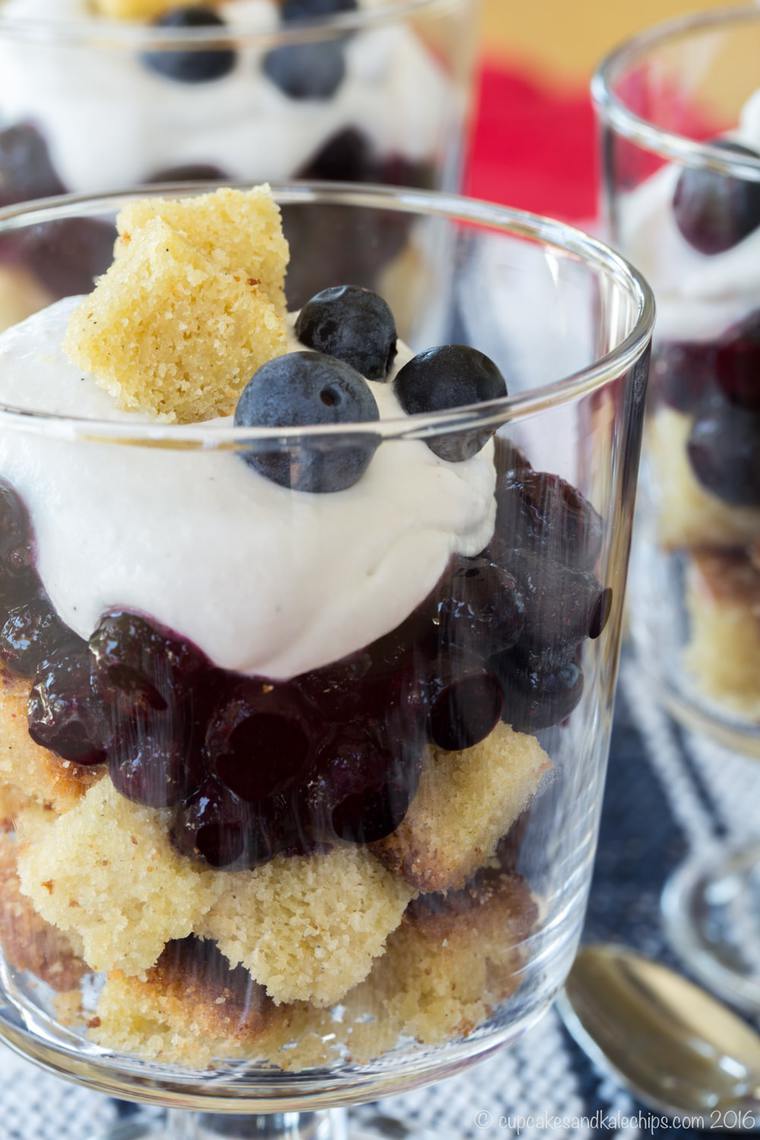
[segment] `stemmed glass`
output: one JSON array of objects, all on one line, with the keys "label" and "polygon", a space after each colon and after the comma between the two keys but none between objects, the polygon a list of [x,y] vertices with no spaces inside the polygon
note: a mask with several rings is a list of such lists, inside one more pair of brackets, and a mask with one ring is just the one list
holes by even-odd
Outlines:
[{"label": "stemmed glass", "polygon": [[[171,1110],[164,1136],[341,1136],[343,1108],[446,1077],[514,1040],[549,1009],[576,951],[590,880],[608,749],[653,317],[652,297],[642,277],[602,243],[564,224],[481,202],[415,191],[316,184],[276,188],[290,227],[294,274],[303,267],[327,286],[340,280],[345,235],[364,243],[364,282],[386,296],[412,352],[448,342],[478,346],[504,371],[510,395],[483,405],[328,428],[256,430],[215,423],[178,426],[23,410],[25,354],[15,349],[70,302],[17,326],[0,343],[0,389],[19,398],[0,412],[0,469],[6,525],[23,564],[39,605],[62,605],[49,539],[56,533],[67,548],[68,581],[77,589],[104,573],[111,608],[128,592],[135,602],[75,633],[50,611],[39,652],[85,682],[71,693],[82,724],[108,715],[112,730],[100,752],[72,755],[71,738],[47,737],[58,753],[29,741],[24,709],[41,739],[38,698],[59,699],[48,666],[0,649],[8,670],[0,702],[6,752],[0,762],[4,814],[15,827],[2,846],[17,918],[4,926],[0,1039],[45,1068],[101,1092]],[[254,677],[222,669],[186,641],[181,616],[165,623],[136,597],[149,565],[178,565],[183,574],[153,583],[187,621],[236,655],[249,570],[259,586],[246,596],[267,618],[270,654],[295,653],[300,662]],[[328,465],[356,447],[371,447],[368,482],[330,496],[264,488],[258,514],[214,499],[209,480],[250,483],[242,461],[273,455],[297,472],[318,453]],[[62,223],[109,226],[128,194],[15,206],[0,216],[0,238],[19,252],[44,235],[52,259]],[[204,587],[240,544],[262,551],[221,591]],[[175,744],[189,706],[191,731],[169,786],[155,757]],[[216,824],[193,830],[194,850],[181,840],[198,821],[199,779]],[[333,247],[306,220],[329,210]],[[283,781],[265,796],[238,778]],[[309,775],[276,767],[308,753]],[[3,577],[4,605],[28,586]],[[338,740],[351,752],[349,767],[334,765]],[[129,1136],[155,1136],[151,1123],[129,1124]],[[185,591],[203,603],[183,611]]]},{"label": "stemmed glass", "polygon": [[[749,6],[690,17],[657,27],[623,45],[602,64],[592,84],[602,128],[604,191],[611,237],[648,278],[656,294],[658,313],[645,453],[631,576],[630,616],[641,667],[665,705],[682,724],[738,754],[760,757],[760,484],[757,465],[760,444],[760,100],[755,59],[760,43],[760,10]],[[695,851],[670,881],[662,901],[670,939],[695,973],[725,996],[748,1009],[760,1010],[760,963],[756,951],[760,903],[760,845],[745,840]],[[757,831],[757,802],[747,802],[747,816],[736,824],[745,836]]]}]

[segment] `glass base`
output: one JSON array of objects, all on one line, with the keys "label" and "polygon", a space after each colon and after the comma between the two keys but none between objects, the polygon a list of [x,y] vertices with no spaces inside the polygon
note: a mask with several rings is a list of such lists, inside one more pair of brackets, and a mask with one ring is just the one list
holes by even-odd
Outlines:
[{"label": "glass base", "polygon": [[141,1120],[125,1122],[108,1131],[88,1138],[88,1140],[350,1140],[365,1140],[365,1136],[360,1136],[347,1130],[347,1114],[344,1109],[312,1113],[290,1113],[263,1115],[229,1116],[173,1111],[168,1113],[165,1121]]},{"label": "glass base", "polygon": [[742,846],[728,846],[712,849],[686,861],[669,880],[663,896],[663,911],[667,936],[671,944],[695,977],[726,1000],[744,1010],[760,1014],[760,841]]}]

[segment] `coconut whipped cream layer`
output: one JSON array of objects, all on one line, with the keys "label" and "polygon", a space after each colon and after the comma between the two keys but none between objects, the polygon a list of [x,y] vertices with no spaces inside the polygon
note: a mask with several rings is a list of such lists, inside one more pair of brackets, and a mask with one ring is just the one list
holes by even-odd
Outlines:
[{"label": "coconut whipped cream layer", "polygon": [[[260,71],[266,49],[240,49],[234,69],[222,79],[198,84],[180,83],[151,72],[128,44],[109,46],[102,22],[90,18],[93,43],[31,45],[0,35],[0,72],[3,78],[0,105],[5,122],[32,120],[45,136],[55,170],[69,191],[94,192],[140,183],[167,169],[193,164],[214,164],[231,180],[261,181],[291,178],[336,133],[352,126],[360,129],[379,154],[400,154],[411,161],[423,161],[447,147],[451,124],[458,116],[455,87],[412,31],[400,24],[381,24],[353,36],[345,43],[346,77],[332,98],[292,100]],[[232,31],[277,32],[277,5],[270,0],[232,0],[218,9]],[[86,0],[9,0],[0,9],[3,18],[88,19]]]},{"label": "coconut whipped cream layer", "polygon": [[[470,460],[454,464],[438,459],[422,441],[385,442],[378,448],[364,476],[350,489],[326,495],[286,490],[258,474],[235,453],[215,450],[191,451],[57,439],[41,433],[6,427],[0,433],[0,477],[9,481],[27,504],[35,534],[39,575],[58,613],[81,637],[89,638],[104,611],[121,607],[143,613],[195,642],[217,666],[281,680],[323,666],[359,649],[400,624],[431,592],[452,554],[477,555],[492,538],[495,516],[493,442]],[[67,323],[80,298],[67,298],[0,334],[0,403],[29,410],[138,424],[147,418],[120,410],[111,396],[75,367],[61,349]],[[369,383],[383,419],[404,416],[390,381]],[[396,371],[412,356],[409,349],[400,344]],[[222,418],[209,423],[210,428],[232,423]]]},{"label": "coconut whipped cream layer", "polygon": [[[682,236],[676,224],[672,208],[673,197],[682,167],[669,163],[620,201],[621,244],[627,255],[648,279],[656,292],[658,311],[658,334],[663,340],[710,341],[757,307],[760,294],[760,230],[756,230],[733,248],[716,255],[704,255],[692,247]],[[738,129],[731,133],[731,139],[760,151],[760,94],[759,90],[744,107]]]}]

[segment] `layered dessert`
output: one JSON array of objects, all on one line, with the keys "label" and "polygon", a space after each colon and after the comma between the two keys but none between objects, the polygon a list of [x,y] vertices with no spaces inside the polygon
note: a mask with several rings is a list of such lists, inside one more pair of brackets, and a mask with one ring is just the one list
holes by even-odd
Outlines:
[{"label": "layered dessert", "polygon": [[[197,1069],[236,1057],[289,1070],[372,1061],[404,1041],[432,1045],[469,1036],[517,999],[549,915],[523,864],[533,811],[558,788],[557,738],[571,731],[583,692],[587,648],[608,623],[612,592],[598,580],[603,520],[575,487],[553,473],[539,471],[489,424],[404,439],[406,417],[503,399],[507,382],[492,360],[471,347],[444,344],[414,355],[398,338],[393,312],[378,294],[350,284],[326,288],[289,316],[284,298],[288,250],[274,198],[262,187],[173,200],[143,198],[121,211],[112,264],[90,295],[60,300],[0,335],[0,402],[80,422],[74,435],[7,425],[0,436],[0,730],[0,814],[7,830],[0,847],[0,940],[13,976],[33,975],[60,994],[79,1027],[104,1049]],[[178,425],[197,425],[199,437],[173,436]]]},{"label": "layered dessert", "polygon": [[[622,246],[651,282],[657,295],[659,336],[652,367],[653,404],[649,435],[652,492],[658,519],[657,539],[664,551],[682,559],[690,629],[684,663],[701,693],[745,719],[760,720],[760,573],[756,556],[760,525],[760,181],[731,177],[709,169],[664,167],[621,202],[620,219]],[[738,130],[715,141],[729,152],[760,160],[760,92],[746,104]]]},{"label": "layered dessert", "polygon": [[[444,43],[426,41],[424,20],[409,21],[402,7],[370,0],[234,0],[181,4],[169,0],[0,0],[0,206],[66,192],[95,193],[153,182],[202,179],[247,182],[301,178],[433,187],[455,183],[467,94],[452,74],[448,36],[461,16],[451,4],[436,23]],[[28,234],[23,249],[8,241],[1,247],[0,320],[4,327],[39,308],[39,290],[50,300],[90,290],[94,276],[108,268],[114,234],[104,224],[80,219],[47,230],[44,242]],[[315,36],[314,29],[335,17],[361,16],[366,7],[369,19],[348,34]],[[221,46],[188,41],[149,48],[149,36],[183,34],[229,37]]]}]

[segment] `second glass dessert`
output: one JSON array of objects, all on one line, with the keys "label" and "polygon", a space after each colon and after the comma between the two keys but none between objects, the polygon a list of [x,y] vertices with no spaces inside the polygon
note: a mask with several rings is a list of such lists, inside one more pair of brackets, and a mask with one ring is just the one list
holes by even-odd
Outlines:
[{"label": "second glass dessert", "polygon": [[116,225],[119,235],[108,274],[0,336],[0,509],[2,792],[2,1038],[55,1071],[117,1095],[210,1112],[297,1110],[367,1100],[444,1075],[524,1032],[546,1009],[562,984],[577,946],[590,879],[608,744],[653,312],[649,290],[615,253],[572,228],[484,204],[403,191],[294,187],[275,194],[292,216],[328,206],[351,232],[377,233],[413,220],[415,275],[398,276],[394,302],[349,283],[325,289],[287,317],[283,278],[303,262],[332,285],[339,261],[322,261],[323,245],[284,243],[277,205],[265,188],[164,199],[152,192],[7,212],[1,232],[9,241],[72,218]]}]

